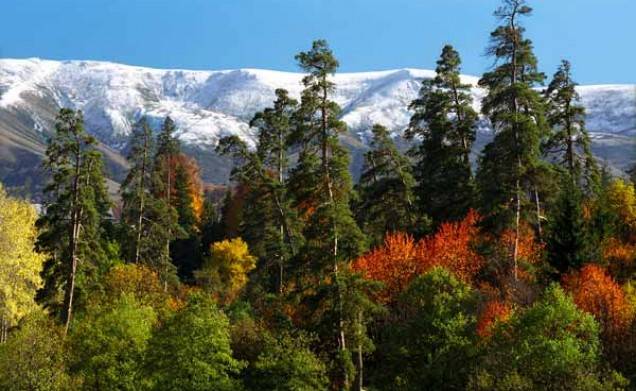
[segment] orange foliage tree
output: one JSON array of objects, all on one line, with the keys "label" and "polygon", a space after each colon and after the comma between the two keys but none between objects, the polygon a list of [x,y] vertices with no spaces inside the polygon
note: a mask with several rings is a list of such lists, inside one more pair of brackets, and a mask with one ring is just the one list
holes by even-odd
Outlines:
[{"label": "orange foliage tree", "polygon": [[385,239],[384,245],[371,251],[355,260],[352,265],[353,270],[360,272],[368,279],[380,281],[384,284],[384,288],[380,295],[382,300],[386,302],[396,299],[398,294],[407,286],[414,277],[427,271],[436,266],[444,267],[466,282],[472,281],[484,262],[482,257],[474,251],[472,244],[478,233],[477,224],[480,216],[472,210],[463,221],[443,223],[436,234],[416,242],[411,235],[399,232],[388,234]]},{"label": "orange foliage tree", "polygon": [[480,314],[477,325],[477,333],[480,337],[485,338],[491,335],[494,324],[499,321],[505,321],[509,318],[512,311],[509,304],[499,300],[492,300],[487,302]]},{"label": "orange foliage tree", "polygon": [[[169,169],[171,187],[170,191],[173,198],[176,194],[176,190],[175,186],[176,182],[176,173],[178,172],[178,168],[182,168],[186,174],[188,180],[189,190],[192,200],[192,208],[197,219],[200,220],[203,212],[204,192],[203,183],[200,176],[200,169],[195,159],[192,158],[182,153],[170,155],[169,161],[170,163],[170,171]],[[164,166],[167,159],[165,156],[162,160]]]},{"label": "orange foliage tree", "polygon": [[633,311],[622,289],[601,266],[589,264],[577,271],[563,277],[563,284],[566,290],[572,294],[574,302],[583,310],[591,314],[602,324],[604,333],[608,335],[614,335],[623,331],[629,326],[633,316]]}]

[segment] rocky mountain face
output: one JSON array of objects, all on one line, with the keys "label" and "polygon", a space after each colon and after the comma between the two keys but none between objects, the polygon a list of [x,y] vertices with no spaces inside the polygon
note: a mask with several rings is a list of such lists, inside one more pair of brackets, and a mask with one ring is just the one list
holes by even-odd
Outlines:
[{"label": "rocky mountain face", "polygon": [[[178,135],[186,151],[199,159],[205,181],[226,183],[231,163],[212,152],[219,137],[234,134],[253,144],[255,135],[248,123],[253,114],[271,104],[275,88],[285,88],[294,96],[300,96],[302,74],[252,69],[213,71],[163,70],[92,61],[51,61],[36,59],[0,59],[0,180],[11,186],[23,186],[36,191],[43,178],[39,166],[47,136],[52,131],[56,112],[63,106],[83,110],[87,129],[99,139],[107,160],[110,177],[118,181],[126,170],[126,163],[121,154],[132,126],[139,117],[146,114],[157,127],[166,115],[170,115],[179,127]],[[353,171],[359,167],[372,124],[380,123],[393,130],[396,137],[400,137],[409,119],[408,103],[416,97],[422,79],[433,77],[433,71],[414,69],[400,69],[385,71],[336,74],[333,80],[337,86],[335,99],[342,108],[342,118],[349,126],[349,133],[343,139],[354,153]],[[636,85],[579,86],[579,92],[588,114],[587,125],[593,140],[593,150],[598,158],[614,169],[623,170],[636,161]],[[482,121],[475,153],[493,135],[486,121]],[[476,109],[484,92],[475,86],[473,91]],[[477,77],[464,76],[464,82],[476,85]]]}]

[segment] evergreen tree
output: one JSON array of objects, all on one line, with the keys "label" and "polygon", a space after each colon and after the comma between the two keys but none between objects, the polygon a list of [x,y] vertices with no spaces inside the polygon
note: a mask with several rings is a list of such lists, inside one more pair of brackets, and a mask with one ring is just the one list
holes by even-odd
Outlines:
[{"label": "evergreen tree", "polygon": [[592,261],[591,238],[588,234],[588,227],[582,212],[583,196],[580,189],[574,185],[570,177],[566,176],[559,198],[553,208],[553,213],[550,220],[546,244],[548,262],[553,269],[552,273],[557,277],[569,271],[578,269],[585,263]]},{"label": "evergreen tree", "polygon": [[179,224],[179,216],[175,206],[174,196],[175,180],[175,161],[180,152],[180,145],[174,134],[176,130],[176,126],[171,118],[167,116],[158,135],[156,151],[153,161],[152,186],[152,193],[156,199],[156,203],[153,209],[154,214],[150,218],[156,230],[155,241],[164,248],[154,266],[160,273],[164,282],[174,280],[176,269],[171,260],[170,246],[173,241],[186,235]]},{"label": "evergreen tree", "polygon": [[356,207],[357,213],[357,219],[361,227],[373,241],[374,244],[381,244],[386,233],[396,231],[407,232],[416,227],[416,215],[413,203],[413,188],[415,184],[409,160],[398,151],[386,128],[377,124],[372,128],[373,138],[370,145],[371,150],[365,154],[365,161],[362,174],[358,185],[360,201]]},{"label": "evergreen tree", "polygon": [[564,60],[555,74],[545,93],[548,103],[547,119],[552,128],[552,132],[545,146],[546,152],[550,155],[554,155],[558,160],[558,164],[562,165],[569,173],[570,177],[578,184],[584,185],[587,189],[593,191],[598,188],[600,177],[597,165],[590,148],[590,139],[585,127],[585,109],[580,103],[580,97],[576,90],[577,84],[572,80],[570,63]]},{"label": "evergreen tree", "polygon": [[240,166],[233,170],[232,177],[249,190],[242,217],[241,235],[249,244],[252,251],[264,264],[259,274],[271,274],[270,265],[274,260],[276,266],[275,277],[278,293],[283,291],[285,278],[284,271],[290,257],[294,256],[299,248],[300,236],[298,219],[292,207],[288,188],[287,173],[289,164],[288,151],[288,141],[292,127],[292,115],[298,103],[289,97],[287,91],[279,89],[275,92],[277,97],[273,107],[257,113],[249,124],[258,130],[258,143],[255,151],[250,151],[245,143],[236,136],[230,136],[221,140],[217,150],[225,154],[230,154],[241,161]]},{"label": "evergreen tree", "polygon": [[129,152],[127,157],[131,168],[120,189],[122,200],[122,209],[121,220],[128,237],[133,241],[126,240],[125,244],[131,244],[124,249],[126,260],[137,263],[150,263],[149,260],[158,255],[147,251],[148,241],[152,241],[148,234],[148,224],[152,224],[148,221],[148,205],[153,203],[153,196],[151,192],[152,178],[152,157],[154,153],[154,142],[152,132],[145,117],[141,117],[134,127],[129,144]]},{"label": "evergreen tree", "polygon": [[183,280],[192,281],[194,270],[198,269],[201,263],[200,242],[200,234],[198,229],[199,223],[193,206],[194,204],[192,180],[185,168],[181,163],[174,167],[175,173],[173,202],[177,217],[177,223],[182,234],[182,236],[175,239],[171,244],[170,255],[173,263],[177,269],[179,277]]},{"label": "evergreen tree", "polygon": [[[43,270],[44,288],[38,292],[38,299],[47,306],[59,310],[67,332],[71,321],[73,307],[78,298],[76,294],[77,289],[81,293],[97,282],[98,274],[106,269],[109,259],[109,247],[105,237],[105,225],[110,209],[110,205],[103,175],[101,154],[95,150],[96,140],[85,132],[82,114],[69,109],[61,109],[56,119],[56,133],[48,144],[44,166],[52,178],[44,190],[46,198],[45,205],[45,212],[37,222],[40,232],[37,242],[37,250],[50,255]],[[59,291],[64,291],[61,309],[58,295]]]},{"label": "evergreen tree", "polygon": [[533,53],[532,42],[523,36],[525,30],[519,23],[519,18],[530,15],[532,10],[524,0],[504,0],[503,5],[494,14],[503,23],[491,33],[491,45],[487,52],[497,60],[497,65],[492,71],[485,73],[478,84],[488,92],[482,102],[482,111],[489,119],[495,130],[494,140],[486,146],[481,157],[477,177],[477,182],[481,198],[481,208],[487,225],[496,231],[506,228],[512,227],[515,232],[513,255],[513,273],[516,281],[519,252],[519,239],[522,214],[526,208],[535,213],[539,210],[539,198],[535,197],[535,205],[530,204],[531,196],[538,194],[537,189],[539,173],[543,172],[540,157],[540,141],[545,132],[542,97],[532,87],[544,81],[544,75],[537,70],[537,60]]},{"label": "evergreen tree", "polygon": [[449,44],[443,48],[440,58],[437,62],[436,75],[433,79],[423,81],[419,96],[411,103],[410,108],[414,113],[406,133],[407,138],[421,138],[421,144],[414,149],[413,153],[417,160],[414,169],[418,184],[417,191],[420,212],[432,217],[436,224],[451,220],[461,220],[473,205],[475,196],[470,159],[470,154],[475,137],[477,114],[472,107],[471,86],[461,82],[460,73],[461,60],[458,52]]},{"label": "evergreen tree", "polygon": [[200,253],[203,259],[204,258],[210,255],[210,246],[213,242],[221,240],[220,233],[220,227],[216,205],[212,201],[209,194],[206,193],[203,204],[203,209],[199,225],[201,239],[200,240]]},{"label": "evergreen tree", "polygon": [[327,316],[325,320],[329,323],[325,328],[326,348],[328,341],[335,342],[334,351],[336,358],[332,380],[337,387],[348,388],[350,382],[349,369],[351,365],[350,352],[347,347],[345,332],[343,295],[340,278],[341,265],[359,254],[365,246],[366,240],[353,218],[349,203],[352,187],[349,169],[349,155],[347,150],[340,145],[338,136],[346,131],[346,124],[338,119],[340,108],[330,98],[336,86],[330,79],[339,65],[325,40],[320,40],[313,43],[311,50],[299,53],[296,57],[300,66],[307,74],[303,79],[304,89],[301,96],[301,103],[296,117],[295,141],[301,149],[299,165],[293,171],[290,179],[296,189],[304,188],[302,192],[295,194],[295,202],[304,209],[301,214],[307,219],[304,231],[306,242],[302,252],[304,278],[317,279],[317,285],[333,285],[336,289],[319,289],[332,297],[316,297],[310,293],[309,300],[315,303],[333,299],[334,316]]}]

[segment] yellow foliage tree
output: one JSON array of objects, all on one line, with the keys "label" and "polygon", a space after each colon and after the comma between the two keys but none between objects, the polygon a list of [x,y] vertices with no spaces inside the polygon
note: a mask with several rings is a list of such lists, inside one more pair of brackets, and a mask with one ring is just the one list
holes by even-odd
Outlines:
[{"label": "yellow foliage tree", "polygon": [[215,295],[221,303],[226,304],[234,300],[246,284],[248,279],[247,274],[256,267],[256,258],[250,254],[247,244],[240,238],[213,243],[211,246],[211,255],[204,263],[201,270],[195,272],[195,276],[198,282],[202,287]]},{"label": "yellow foliage tree", "polygon": [[620,179],[616,179],[609,184],[608,193],[608,200],[611,207],[619,218],[622,225],[629,229],[630,232],[633,236],[636,232],[636,191],[633,184]]},{"label": "yellow foliage tree", "polygon": [[36,236],[35,222],[37,217],[36,209],[27,202],[9,197],[0,184],[0,342],[5,342],[8,328],[15,325],[22,317],[37,307],[34,298],[36,291],[43,284],[40,275],[45,258],[42,254],[36,253],[34,247]]}]

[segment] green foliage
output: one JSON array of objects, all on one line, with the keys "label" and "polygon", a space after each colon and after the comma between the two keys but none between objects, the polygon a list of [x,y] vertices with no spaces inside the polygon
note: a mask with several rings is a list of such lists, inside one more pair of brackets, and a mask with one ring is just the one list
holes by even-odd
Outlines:
[{"label": "green foliage", "polygon": [[304,336],[295,337],[284,333],[275,337],[268,336],[264,337],[264,346],[257,359],[248,370],[249,375],[245,386],[250,390],[277,391],[302,391],[327,390],[326,367],[309,348],[309,340]]},{"label": "green foliage", "polygon": [[549,224],[546,243],[547,257],[553,273],[557,278],[569,271],[578,269],[585,263],[594,261],[593,256],[592,240],[588,233],[589,227],[584,218],[582,207],[583,199],[581,190],[575,186],[571,177],[567,175],[564,179],[562,188],[558,199],[553,208],[553,214],[549,220]]},{"label": "green foliage", "polygon": [[527,310],[516,312],[508,322],[499,323],[470,381],[469,390],[601,390],[622,389],[626,381],[618,374],[605,372],[600,358],[601,350],[599,335],[599,327],[592,316],[579,310],[568,296],[556,284],[548,287],[542,299]]},{"label": "green foliage", "polygon": [[443,48],[440,58],[437,62],[436,75],[433,79],[423,81],[418,97],[408,106],[414,112],[406,133],[407,139],[419,138],[422,142],[411,151],[416,159],[414,170],[418,184],[417,191],[419,208],[421,212],[431,216],[436,224],[451,220],[461,220],[473,205],[475,196],[470,159],[470,152],[475,139],[477,113],[473,110],[470,86],[461,82],[460,75],[461,60],[457,51],[449,44]]},{"label": "green foliage", "polygon": [[435,268],[424,275],[416,278],[402,295],[398,303],[399,317],[402,321],[385,330],[388,343],[380,348],[382,370],[377,374],[384,389],[403,390],[438,389],[463,389],[478,353],[476,334],[476,294],[471,287],[458,280],[447,270],[440,268]]},{"label": "green foliage", "polygon": [[45,188],[45,213],[39,218],[37,223],[39,234],[36,246],[38,250],[49,255],[44,267],[43,276],[45,284],[38,294],[39,301],[61,315],[67,325],[70,321],[73,304],[84,301],[86,292],[98,282],[99,277],[108,267],[112,260],[109,256],[108,229],[108,215],[111,207],[106,188],[101,155],[96,149],[96,140],[85,132],[82,114],[69,109],[61,109],[56,119],[56,131],[47,147],[44,167],[51,177],[51,181]]},{"label": "green foliage", "polygon": [[[330,330],[329,336],[322,334],[325,351],[336,359],[331,376],[332,387],[347,388],[352,380],[349,374],[351,365],[345,337],[342,287],[339,272],[342,265],[360,254],[366,248],[366,238],[355,221],[350,206],[350,197],[352,190],[348,151],[340,144],[339,136],[346,131],[346,124],[339,119],[340,107],[331,99],[335,86],[331,79],[339,64],[325,40],[313,41],[311,50],[296,55],[300,68],[307,74],[303,79],[304,90],[301,95],[301,103],[295,115],[295,128],[292,137],[295,147],[300,148],[299,163],[291,173],[289,181],[294,197],[294,203],[305,222],[303,233],[305,244],[299,253],[296,266],[301,288],[307,293],[303,299],[315,310],[319,310],[324,303],[335,303],[324,316],[326,329]],[[312,287],[308,285],[310,281],[315,283],[317,278],[317,283]],[[326,295],[315,295],[316,290]]]},{"label": "green foliage", "polygon": [[250,246],[254,255],[260,259],[257,275],[268,291],[274,291],[275,286],[281,293],[285,284],[285,269],[288,265],[290,258],[296,254],[302,240],[300,233],[300,222],[291,204],[287,179],[289,162],[288,153],[290,135],[292,130],[293,120],[292,116],[298,103],[289,97],[286,90],[277,89],[273,106],[255,114],[250,123],[252,127],[258,129],[258,143],[255,151],[250,151],[242,140],[235,136],[229,136],[220,140],[217,150],[224,154],[233,156],[240,164],[232,171],[232,178],[249,190],[243,212],[240,233]]},{"label": "green foliage", "polygon": [[155,312],[151,307],[142,305],[130,295],[124,295],[109,306],[89,308],[75,328],[71,336],[74,355],[72,369],[83,378],[83,388],[87,390],[136,390],[145,389],[148,385],[142,372],[142,366],[145,352],[156,318]]},{"label": "green foliage", "polygon": [[151,264],[154,259],[161,258],[163,249],[161,245],[157,249],[153,226],[155,222],[148,217],[153,214],[152,207],[156,205],[157,201],[151,191],[152,179],[152,157],[154,153],[154,142],[152,132],[145,117],[141,118],[134,126],[129,143],[129,152],[127,157],[131,167],[121,186],[120,191],[122,202],[121,222],[127,240],[123,241],[125,245],[122,249],[126,260],[135,263]]},{"label": "green foliage", "polygon": [[0,389],[10,391],[34,390],[43,391],[68,391],[76,389],[77,385],[68,374],[67,367],[66,347],[62,329],[51,320],[43,310],[37,310],[24,318],[17,329],[12,332],[6,343],[0,345]]},{"label": "green foliage", "polygon": [[184,237],[186,234],[179,224],[179,213],[175,207],[174,194],[175,183],[174,160],[180,152],[180,142],[175,138],[176,126],[170,117],[166,117],[157,136],[156,149],[153,159],[152,179],[151,190],[156,200],[151,206],[152,213],[148,218],[154,231],[151,237],[153,241],[152,246],[157,252],[152,266],[159,272],[164,281],[176,281],[176,268],[171,260],[170,245],[175,239]]},{"label": "green foliage", "polygon": [[241,390],[240,383],[234,378],[244,365],[233,358],[230,344],[229,323],[227,318],[208,297],[198,294],[189,296],[187,304],[162,326],[151,338],[146,363],[148,374],[153,383],[153,390],[177,391],[216,390],[222,391]]},{"label": "green foliage", "polygon": [[584,186],[588,193],[596,191],[599,185],[600,175],[597,165],[590,148],[590,138],[585,126],[585,109],[580,103],[580,96],[575,89],[577,85],[572,79],[570,62],[563,60],[545,92],[548,103],[547,119],[552,129],[551,133],[544,146],[548,155],[556,156],[560,165],[567,169],[570,175],[576,183]]},{"label": "green foliage", "polygon": [[537,60],[533,53],[533,46],[531,41],[524,37],[525,29],[518,24],[520,18],[531,14],[532,10],[524,0],[506,0],[494,15],[503,22],[491,34],[491,46],[487,49],[497,62],[497,66],[492,70],[485,73],[479,82],[479,86],[487,90],[487,94],[482,102],[482,113],[488,117],[496,133],[493,141],[484,148],[479,164],[479,169],[476,177],[481,199],[480,208],[487,225],[496,230],[509,227],[514,224],[515,219],[522,214],[523,210],[534,206],[528,202],[537,187],[539,181],[537,177],[544,169],[540,159],[540,140],[545,137],[547,126],[544,116],[544,103],[542,97],[533,87],[544,80],[545,76],[537,70]]},{"label": "green foliage", "polygon": [[413,189],[415,184],[409,160],[399,152],[385,127],[375,124],[372,130],[373,138],[370,145],[371,150],[365,154],[365,161],[362,174],[358,186],[360,202],[356,206],[356,217],[361,227],[373,241],[376,245],[382,242],[386,233],[398,231],[405,232],[418,225],[416,211],[414,207],[414,198]]}]

